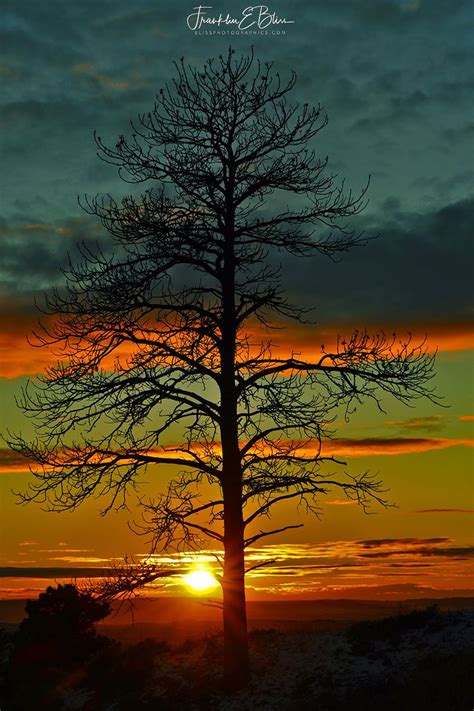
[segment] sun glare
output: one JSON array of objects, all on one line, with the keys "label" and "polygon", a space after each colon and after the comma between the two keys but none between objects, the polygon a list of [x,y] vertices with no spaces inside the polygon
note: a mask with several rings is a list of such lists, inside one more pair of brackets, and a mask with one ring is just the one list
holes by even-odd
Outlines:
[{"label": "sun glare", "polygon": [[212,589],[218,586],[218,582],[212,573],[208,569],[200,568],[192,571],[185,576],[184,579],[185,584],[194,592],[204,592]]}]

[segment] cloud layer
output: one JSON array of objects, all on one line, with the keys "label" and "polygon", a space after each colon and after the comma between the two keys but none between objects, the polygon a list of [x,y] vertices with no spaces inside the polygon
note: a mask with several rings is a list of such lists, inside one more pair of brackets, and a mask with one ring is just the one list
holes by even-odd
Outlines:
[{"label": "cloud layer", "polygon": [[[342,326],[398,327],[429,334],[430,342],[443,350],[473,347],[468,332],[471,317],[470,302],[471,226],[474,218],[473,171],[465,163],[474,125],[467,110],[474,85],[468,2],[383,0],[375,4],[346,0],[308,3],[298,0],[289,9],[277,0],[273,8],[281,15],[291,14],[295,22],[284,37],[197,37],[185,27],[189,6],[117,2],[65,4],[55,0],[44,7],[30,0],[21,4],[7,0],[1,35],[4,57],[0,72],[6,87],[0,102],[0,122],[4,130],[4,212],[0,228],[0,244],[3,254],[0,276],[10,322],[15,324],[18,310],[13,299],[33,299],[34,294],[61,280],[60,269],[79,241],[100,238],[101,230],[78,209],[75,195],[109,191],[118,196],[132,189],[118,180],[114,168],[97,160],[91,138],[94,128],[109,142],[128,127],[129,119],[151,108],[156,91],[175,73],[171,62],[181,54],[197,65],[234,43],[236,50],[246,52],[252,44],[258,56],[275,61],[275,68],[286,74],[295,67],[299,75],[294,97],[303,102],[320,100],[330,114],[330,126],[318,137],[317,152],[329,156],[331,168],[358,189],[372,173],[369,207],[355,225],[380,238],[346,256],[340,265],[320,260],[301,261],[284,258],[285,283],[294,299],[317,308],[318,342],[325,327],[333,333]],[[8,361],[3,374],[31,373],[41,362],[21,351],[19,367]],[[16,349],[13,327],[2,329],[0,335]],[[420,34],[428,40],[421,44],[412,40]]]},{"label": "cloud layer", "polygon": [[[474,593],[474,586],[469,591],[474,555],[474,546],[458,546],[448,537],[420,538],[398,538],[372,539],[356,541],[330,541],[325,543],[289,544],[277,544],[249,548],[247,555],[248,568],[261,562],[266,564],[249,573],[248,582],[250,597],[282,595],[303,598],[346,597],[400,599],[407,597],[422,597],[428,594],[445,595]],[[103,559],[98,558],[96,567],[81,565],[83,558],[71,556],[69,567],[60,568],[48,566],[19,568],[14,566],[0,568],[0,577],[7,578],[21,590],[23,578],[35,578],[39,589],[50,579],[90,578],[99,577],[110,570]],[[136,555],[136,559],[148,560],[176,570],[178,576],[170,578],[165,588],[159,587],[158,594],[183,594],[182,577],[197,564],[220,569],[213,551],[199,551],[193,554]]]},{"label": "cloud layer", "polygon": [[[324,441],[321,452],[322,456],[349,457],[362,457],[396,455],[430,451],[455,447],[474,447],[474,439],[460,438],[380,438],[375,438],[343,439],[328,439]],[[26,472],[33,462],[9,449],[0,448],[0,473]],[[315,456],[319,450],[317,444],[302,443],[298,446],[298,441],[294,440],[295,454],[303,456]],[[165,453],[167,448],[155,451],[157,455]]]}]

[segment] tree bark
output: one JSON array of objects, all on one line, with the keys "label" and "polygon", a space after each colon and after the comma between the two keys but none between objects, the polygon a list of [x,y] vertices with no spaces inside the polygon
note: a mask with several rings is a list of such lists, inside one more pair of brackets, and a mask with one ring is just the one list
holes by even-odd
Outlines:
[{"label": "tree bark", "polygon": [[249,682],[250,674],[245,589],[244,534],[242,502],[242,474],[239,445],[236,386],[235,381],[235,357],[237,334],[235,299],[235,219],[233,202],[234,180],[234,166],[230,163],[226,196],[224,258],[222,277],[222,307],[221,378],[221,431],[222,453],[222,480],[224,527],[223,619],[224,641],[224,678],[227,691],[234,691],[245,686]]},{"label": "tree bark", "polygon": [[243,687],[249,682],[250,674],[246,608],[244,554],[244,531],[241,500],[241,483],[234,479],[224,490],[224,518],[225,522],[224,545],[223,606],[224,654],[224,677],[226,689],[231,692]]},{"label": "tree bark", "polygon": [[226,688],[230,691],[234,691],[245,686],[250,678],[245,589],[244,530],[242,503],[242,474],[238,441],[237,412],[234,381],[233,377],[223,384],[221,395],[222,421],[221,429],[222,437],[222,453],[223,457],[222,484],[224,507],[224,553],[223,598],[224,660],[224,676]]}]

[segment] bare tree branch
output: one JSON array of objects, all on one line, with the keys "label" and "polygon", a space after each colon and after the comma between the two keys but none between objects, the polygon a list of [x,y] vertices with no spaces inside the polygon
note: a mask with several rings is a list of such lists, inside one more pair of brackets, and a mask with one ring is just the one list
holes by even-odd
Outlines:
[{"label": "bare tree branch", "polygon": [[[55,510],[72,510],[92,495],[105,501],[104,511],[124,507],[145,471],[155,477],[168,465],[182,469],[154,500],[142,502],[144,518],[135,528],[151,539],[152,546],[199,547],[207,537],[224,547],[223,593],[227,675],[230,685],[249,676],[245,610],[245,545],[301,525],[297,523],[245,537],[245,526],[270,513],[273,505],[295,499],[313,513],[320,516],[320,499],[335,487],[366,509],[372,501],[386,505],[381,482],[369,474],[348,474],[344,462],[324,454],[323,441],[334,434],[331,428],[342,413],[348,419],[356,407],[370,400],[383,412],[388,397],[409,405],[421,397],[438,403],[433,389],[434,357],[421,342],[357,330],[306,361],[297,351],[277,356],[268,335],[271,329],[306,319],[307,312],[287,298],[276,259],[326,257],[338,261],[346,251],[366,244],[370,238],[348,227],[351,218],[364,209],[369,182],[355,193],[328,171],[327,159],[316,154],[313,142],[328,122],[320,106],[299,105],[290,99],[296,76],[284,81],[269,63],[261,64],[253,55],[237,57],[231,48],[226,55],[210,60],[199,70],[179,61],[174,81],[159,92],[152,110],[131,123],[131,133],[110,145],[95,133],[99,158],[116,167],[124,181],[149,186],[117,202],[112,196],[82,198],[82,207],[101,222],[113,248],[81,246],[79,261],[70,260],[63,285],[47,296],[43,310],[45,317],[34,337],[37,345],[50,348],[59,361],[25,389],[19,405],[35,424],[37,439],[11,434],[10,446],[33,463],[34,484],[19,496],[22,502],[38,501]],[[122,580],[132,589],[134,570]]]}]

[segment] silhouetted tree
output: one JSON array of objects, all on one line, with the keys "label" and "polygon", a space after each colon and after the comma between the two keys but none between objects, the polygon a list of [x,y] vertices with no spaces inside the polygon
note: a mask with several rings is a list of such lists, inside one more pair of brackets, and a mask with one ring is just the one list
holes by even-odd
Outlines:
[{"label": "silhouetted tree", "polygon": [[39,644],[43,646],[61,646],[62,652],[59,658],[63,662],[65,657],[76,654],[78,646],[87,645],[96,638],[95,624],[111,613],[109,601],[97,600],[91,594],[82,592],[73,584],[58,584],[56,588],[49,586],[45,592],[40,593],[36,600],[28,600],[25,609],[27,616],[20,624],[16,637],[16,646],[27,646],[31,644]]},{"label": "silhouetted tree", "polygon": [[284,82],[268,62],[262,65],[251,56],[236,59],[232,50],[198,70],[178,62],[176,79],[158,95],[153,111],[140,116],[129,135],[110,147],[96,136],[99,157],[117,167],[124,181],[152,184],[141,196],[92,198],[85,201],[86,211],[98,217],[116,244],[115,256],[83,246],[83,262],[69,268],[67,286],[48,298],[49,327],[38,335],[39,343],[57,347],[60,359],[24,397],[23,408],[38,424],[38,439],[32,443],[18,437],[11,446],[36,462],[36,482],[23,501],[48,501],[53,510],[73,509],[90,496],[108,497],[106,509],[123,505],[140,472],[150,465],[172,465],[182,468],[165,493],[146,503],[145,529],[152,532],[155,544],[200,545],[203,537],[223,546],[223,609],[226,677],[229,686],[241,687],[249,677],[245,592],[245,548],[263,537],[295,526],[269,530],[245,530],[279,502],[297,499],[316,512],[316,498],[337,486],[365,507],[372,497],[382,502],[381,484],[366,474],[354,477],[334,465],[343,463],[321,453],[321,442],[341,406],[349,413],[355,403],[389,394],[404,403],[430,394],[427,384],[432,374],[432,358],[421,346],[359,331],[308,361],[295,353],[277,354],[266,334],[272,323],[304,318],[305,312],[286,299],[272,254],[335,258],[366,239],[346,227],[346,220],[364,208],[365,191],[355,197],[326,172],[326,159],[318,158],[309,144],[327,123],[321,109],[289,102],[295,76]]},{"label": "silhouetted tree", "polygon": [[97,634],[95,624],[111,613],[108,602],[97,600],[89,594],[81,592],[74,584],[58,584],[55,588],[50,586],[34,600],[28,600],[25,609],[27,615],[12,638],[12,649],[6,674],[6,696],[14,709],[32,708],[43,709],[55,709],[61,706],[62,686],[69,675],[82,674],[88,659],[111,644],[106,638]]}]

